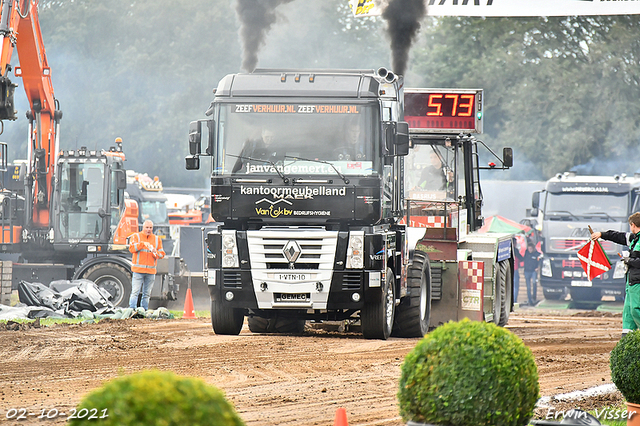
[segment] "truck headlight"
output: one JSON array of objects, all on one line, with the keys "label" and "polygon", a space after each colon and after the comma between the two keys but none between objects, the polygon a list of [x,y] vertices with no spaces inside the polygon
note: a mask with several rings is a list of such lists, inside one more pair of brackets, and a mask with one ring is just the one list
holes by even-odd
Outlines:
[{"label": "truck headlight", "polygon": [[614,271],[613,275],[613,279],[619,279],[624,278],[627,268],[623,261],[619,261],[617,262],[616,262]]},{"label": "truck headlight", "polygon": [[227,268],[235,268],[239,267],[239,263],[237,246],[236,235],[235,231],[231,230],[222,230],[222,267]]},{"label": "truck headlight", "polygon": [[550,259],[546,258],[543,258],[541,271],[541,275],[544,276],[548,277],[552,277],[552,272],[551,263]]},{"label": "truck headlight", "polygon": [[351,269],[362,269],[364,266],[364,253],[363,249],[364,237],[364,232],[353,232],[350,234],[348,248],[347,246],[347,251],[346,268]]}]

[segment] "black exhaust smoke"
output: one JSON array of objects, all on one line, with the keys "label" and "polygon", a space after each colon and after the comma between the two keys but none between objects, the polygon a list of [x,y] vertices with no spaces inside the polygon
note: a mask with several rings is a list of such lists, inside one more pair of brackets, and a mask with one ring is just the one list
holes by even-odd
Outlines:
[{"label": "black exhaust smoke", "polygon": [[286,4],[293,0],[237,0],[236,11],[240,21],[240,37],[243,48],[243,56],[242,69],[248,72],[254,71],[258,61],[258,51],[265,43],[266,36],[271,27],[276,21],[277,18],[275,10],[280,4]]},{"label": "black exhaust smoke", "polygon": [[427,8],[425,0],[389,0],[387,7],[383,11],[382,16],[387,22],[387,30],[391,39],[392,61],[393,71],[397,74],[404,75],[407,67],[409,52],[411,46],[417,35],[421,25],[420,21],[426,16]]}]

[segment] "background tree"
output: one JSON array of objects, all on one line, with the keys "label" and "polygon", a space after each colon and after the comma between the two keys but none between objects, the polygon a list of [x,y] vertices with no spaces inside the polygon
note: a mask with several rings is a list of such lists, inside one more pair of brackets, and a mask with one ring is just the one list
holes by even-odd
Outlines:
[{"label": "background tree", "polygon": [[[485,92],[485,141],[497,150],[506,145],[514,147],[517,166],[500,177],[541,178],[578,166],[598,173],[633,172],[638,168],[637,146],[640,136],[638,83],[640,47],[635,31],[639,24],[637,15],[604,17],[536,18],[426,18],[410,53],[405,87],[483,88]],[[95,2],[88,0],[40,0],[40,18],[56,96],[64,113],[60,133],[62,149],[110,147],[115,137],[123,137],[128,168],[159,176],[166,186],[208,186],[207,170],[196,173],[184,171],[188,123],[202,117],[212,98],[211,91],[225,74],[241,71],[242,55],[234,0],[199,0],[183,1],[151,0]],[[390,48],[383,18],[353,18],[346,0],[294,1],[277,7],[277,22],[272,26],[258,55],[258,67],[285,68],[391,68]],[[10,159],[26,157],[27,124],[23,113],[29,108],[21,88],[16,89],[17,123],[6,122],[0,140],[8,142]]]},{"label": "background tree", "polygon": [[[422,77],[420,85],[452,87],[479,87],[485,89],[485,139],[495,146],[509,145],[514,147],[517,159],[528,161],[534,164],[534,177],[545,177],[574,168],[592,169],[588,164],[597,162],[596,173],[633,172],[638,168],[635,147],[638,143],[638,91],[638,42],[633,36],[633,29],[638,23],[638,16],[624,17],[508,18],[497,19],[465,18],[446,18],[433,21],[424,33],[421,47],[416,54],[413,71]],[[517,166],[511,175],[519,175]]]}]

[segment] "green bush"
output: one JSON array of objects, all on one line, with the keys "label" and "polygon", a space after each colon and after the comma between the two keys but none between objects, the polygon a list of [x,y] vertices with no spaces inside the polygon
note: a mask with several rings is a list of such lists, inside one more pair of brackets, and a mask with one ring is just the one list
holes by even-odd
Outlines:
[{"label": "green bush", "polygon": [[636,404],[640,404],[640,331],[636,330],[627,334],[627,335],[620,339],[610,354],[610,365],[612,381],[628,402]]},{"label": "green bush", "polygon": [[406,357],[401,369],[398,397],[400,412],[404,421],[442,425],[517,426],[526,425],[533,414],[533,410],[539,396],[539,389],[537,367],[531,351],[517,336],[505,329],[489,323],[464,320],[457,322],[450,322],[439,327],[424,337]]},{"label": "green bush", "polygon": [[[69,425],[150,426],[237,426],[245,425],[221,391],[199,379],[178,376],[173,373],[154,370],[147,371],[122,376],[111,381],[86,396],[77,408],[75,415],[83,418],[75,418],[69,421]],[[89,418],[93,414],[96,419]],[[108,417],[102,418],[105,413]]]}]

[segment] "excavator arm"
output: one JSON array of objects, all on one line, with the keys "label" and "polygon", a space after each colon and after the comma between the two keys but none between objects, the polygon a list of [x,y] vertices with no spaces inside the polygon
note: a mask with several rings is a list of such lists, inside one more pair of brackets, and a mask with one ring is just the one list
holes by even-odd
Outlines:
[{"label": "excavator arm", "polygon": [[16,86],[9,78],[11,67],[11,58],[14,48],[18,51],[19,65],[15,67],[15,75],[22,78],[24,88],[31,110],[26,113],[29,123],[29,133],[27,153],[28,159],[27,176],[25,180],[25,194],[29,211],[26,216],[31,219],[34,228],[49,228],[49,211],[51,190],[59,145],[58,133],[60,120],[62,115],[55,97],[51,78],[51,70],[48,64],[39,22],[37,0],[1,0],[0,34],[2,41],[2,49],[0,58],[0,120],[16,120],[14,108],[13,93]]}]

